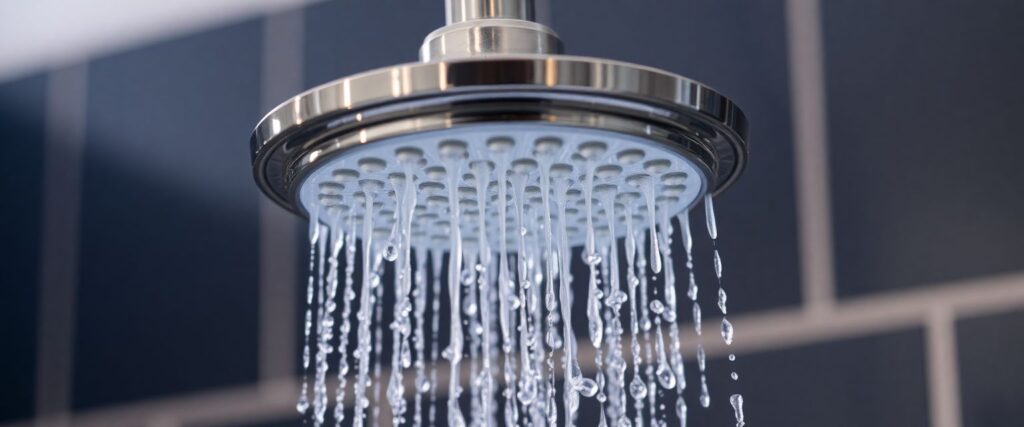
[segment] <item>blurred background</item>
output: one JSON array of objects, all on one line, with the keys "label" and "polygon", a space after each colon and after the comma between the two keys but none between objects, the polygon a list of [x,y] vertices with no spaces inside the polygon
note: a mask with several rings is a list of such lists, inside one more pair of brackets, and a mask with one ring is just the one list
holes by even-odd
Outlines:
[{"label": "blurred background", "polygon": [[[716,200],[731,307],[748,426],[1017,426],[1024,397],[1024,144],[1016,127],[1024,110],[1024,3],[1017,0],[638,0],[538,0],[538,16],[561,35],[569,53],[607,57],[660,67],[708,83],[738,102],[751,120],[751,164],[739,183]],[[422,38],[445,21],[441,0],[357,0],[310,2],[299,0],[181,0],[170,2],[40,0],[0,3],[0,125],[3,154],[0,183],[0,426],[301,426],[295,410],[306,250],[301,222],[265,200],[251,178],[248,135],[264,112],[302,90],[357,71],[414,60]],[[733,419],[724,395],[709,410],[691,409],[692,425],[725,425]],[[727,382],[724,346],[708,342],[712,393]],[[709,246],[697,246],[698,257],[709,260]],[[707,281],[710,265],[698,272]]]}]

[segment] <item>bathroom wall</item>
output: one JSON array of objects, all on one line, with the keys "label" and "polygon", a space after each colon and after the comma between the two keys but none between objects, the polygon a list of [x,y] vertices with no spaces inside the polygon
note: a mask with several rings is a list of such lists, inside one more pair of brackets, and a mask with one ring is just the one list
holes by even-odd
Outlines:
[{"label": "bathroom wall", "polygon": [[[1011,425],[1024,392],[1024,170],[1018,164],[1024,153],[1015,119],[1024,113],[1024,28],[1016,22],[1024,7],[1019,1],[849,0],[667,1],[539,0],[541,15],[559,32],[571,54],[602,56],[666,68],[709,84],[738,101],[751,120],[750,167],[736,186],[715,200],[736,342],[731,348],[708,342],[713,404],[707,411],[691,405],[691,425],[721,424],[732,417],[726,393],[744,393],[748,425],[985,427]],[[318,3],[183,35],[0,83],[0,127],[6,151],[0,186],[5,195],[0,226],[0,318],[0,425],[205,426],[299,425],[294,406],[305,254],[300,223],[262,199],[251,178],[247,135],[264,112],[297,91],[361,70],[415,59],[419,41],[444,20],[440,1],[347,0]],[[701,239],[696,246],[701,283],[711,283],[710,246]],[[728,381],[724,356],[735,351],[740,382]],[[693,363],[688,383],[699,384]]]}]

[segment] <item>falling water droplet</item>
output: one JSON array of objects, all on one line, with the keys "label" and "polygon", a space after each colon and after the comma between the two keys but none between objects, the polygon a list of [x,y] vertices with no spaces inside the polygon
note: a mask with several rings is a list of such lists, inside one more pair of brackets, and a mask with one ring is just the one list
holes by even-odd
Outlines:
[{"label": "falling water droplet", "polygon": [[731,345],[733,341],[733,337],[734,331],[733,325],[724,317],[721,324],[721,331],[722,337],[724,341],[727,345]]},{"label": "falling water droplet", "polygon": [[647,206],[647,214],[649,222],[650,242],[651,245],[650,250],[651,263],[652,271],[656,274],[661,273],[662,267],[662,258],[656,230],[655,221],[656,209],[654,201],[654,180],[648,177],[644,186],[643,191]]},{"label": "falling water droplet", "polygon": [[[538,157],[531,168],[516,170],[511,159],[492,152],[489,160],[448,141],[439,165],[423,166],[442,172],[388,177],[392,192],[376,179],[392,171],[367,172],[357,195],[341,186],[336,195],[359,202],[341,207],[306,206],[315,220],[310,229],[314,243],[334,236],[333,224],[345,222],[352,227],[345,265],[346,286],[357,269],[362,281],[338,290],[338,271],[327,272],[325,294],[318,299],[314,285],[308,295],[310,340],[306,356],[312,391],[295,408],[311,414],[308,424],[321,427],[327,394],[322,372],[329,355],[338,376],[334,420],[339,425],[455,425],[575,425],[582,398],[595,398],[600,406],[599,425],[661,427],[674,408],[682,426],[686,426],[685,374],[677,320],[682,321],[673,264],[673,215],[682,201],[671,194],[654,198],[665,177],[650,176],[639,186],[619,187],[593,158],[571,159],[560,148]],[[687,277],[677,282],[690,299],[695,331],[701,333],[701,312],[691,250],[694,242],[687,213],[678,215],[686,256]],[[571,314],[586,303],[587,333],[596,351],[579,352]],[[442,348],[452,374],[446,387],[436,379]],[[577,287],[572,273],[582,264],[590,273],[588,287]],[[579,372],[579,353],[595,356],[588,379]],[[718,237],[710,196],[705,206],[711,238]],[[620,271],[617,237],[625,237],[625,271]],[[447,415],[435,420],[435,412],[446,413],[435,393],[447,389]],[[702,375],[700,405],[709,406],[706,377]],[[723,318],[721,334],[728,345],[732,342],[731,326]],[[554,174],[553,163],[565,160],[571,174]],[[433,199],[418,205],[412,188],[418,188]],[[722,278],[722,258],[715,250],[715,277]],[[581,166],[590,169],[585,183],[572,171]],[[719,309],[725,314],[725,292],[719,281]],[[451,329],[446,340],[439,336],[440,323]],[[703,373],[706,357],[701,346],[697,356]],[[556,373],[568,372],[556,390]],[[346,381],[357,395],[345,398]],[[414,378],[402,377],[405,369],[415,370]],[[617,233],[614,228],[625,225],[626,233]],[[330,216],[320,228],[319,217]],[[346,409],[355,416],[345,421]],[[607,218],[591,218],[603,211]]]},{"label": "falling water droplet", "polygon": [[647,387],[640,378],[639,375],[634,375],[632,380],[629,386],[630,393],[632,397],[638,401],[644,399],[647,395]]},{"label": "falling water droplet", "polygon": [[685,401],[682,397],[678,397],[676,404],[676,414],[680,422],[680,427],[686,427],[687,423],[687,417],[688,409]]},{"label": "falling water droplet", "polygon": [[717,238],[717,225],[713,203],[712,197],[709,193],[704,199],[705,214],[709,235],[713,240]]},{"label": "falling water droplet", "polygon": [[701,391],[699,399],[702,407],[707,408],[710,406],[711,401],[706,379],[706,376],[702,374],[701,377]]},{"label": "falling water droplet", "polygon": [[399,255],[399,247],[392,242],[388,242],[385,246],[382,254],[385,259],[390,262],[393,262],[397,260]]},{"label": "falling water droplet", "polygon": [[698,336],[702,334],[702,315],[700,306],[698,303],[694,303],[692,311],[693,313],[693,317],[694,327],[695,331]]},{"label": "falling water droplet", "polygon": [[720,311],[723,315],[727,314],[727,295],[724,289],[720,287],[718,293],[718,307]]},{"label": "falling water droplet", "polygon": [[650,307],[651,311],[657,315],[662,315],[660,314],[664,313],[665,308],[662,302],[658,300],[654,300],[650,303]]},{"label": "falling water droplet", "polygon": [[730,402],[734,410],[736,422],[736,427],[743,427],[745,424],[745,418],[743,410],[743,399],[742,395],[738,394],[733,394],[730,398]]},{"label": "falling water droplet", "polygon": [[731,374],[730,376],[732,380],[737,381],[739,377],[737,372],[731,372]]},{"label": "falling water droplet", "polygon": [[716,276],[719,280],[722,278],[723,270],[722,262],[720,254],[716,248],[713,253],[713,258],[714,268]]},{"label": "falling water droplet", "polygon": [[577,391],[581,394],[586,397],[594,397],[599,390],[598,384],[594,380],[582,377],[578,379],[577,378],[575,387]]},{"label": "falling water droplet", "polygon": [[523,405],[529,405],[533,403],[537,395],[537,391],[536,382],[532,381],[524,380],[523,383],[523,387],[519,391],[517,396],[520,401]]},{"label": "falling water droplet", "polygon": [[676,380],[675,376],[673,372],[666,363],[660,363],[656,371],[656,375],[658,382],[663,388],[667,389],[671,389],[675,388],[676,384]]}]

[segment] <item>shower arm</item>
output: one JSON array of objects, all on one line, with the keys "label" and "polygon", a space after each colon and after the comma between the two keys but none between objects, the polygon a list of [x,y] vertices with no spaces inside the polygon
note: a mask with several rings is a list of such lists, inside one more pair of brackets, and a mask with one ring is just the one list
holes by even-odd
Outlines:
[{"label": "shower arm", "polygon": [[426,37],[420,50],[420,58],[424,62],[486,56],[513,55],[546,55],[562,53],[562,44],[556,33],[545,25],[533,21],[535,16],[533,0],[446,0],[446,25],[431,33]]},{"label": "shower arm", "polygon": [[530,21],[534,21],[534,0],[446,0],[446,11],[447,25],[477,19],[497,18],[516,19]]}]

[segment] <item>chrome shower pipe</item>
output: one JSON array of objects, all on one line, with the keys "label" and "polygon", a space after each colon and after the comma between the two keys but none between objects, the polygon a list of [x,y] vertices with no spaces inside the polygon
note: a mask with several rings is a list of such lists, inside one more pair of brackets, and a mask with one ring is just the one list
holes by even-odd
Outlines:
[{"label": "chrome shower pipe", "polygon": [[447,25],[429,34],[426,38],[420,50],[421,61],[426,62],[488,56],[531,55],[548,55],[562,53],[562,44],[556,33],[545,25],[533,21],[534,17],[534,4],[532,0],[446,0]]},{"label": "chrome shower pipe", "polygon": [[495,18],[514,19],[533,21],[535,17],[534,0],[446,0],[446,11],[447,25],[477,19]]}]

